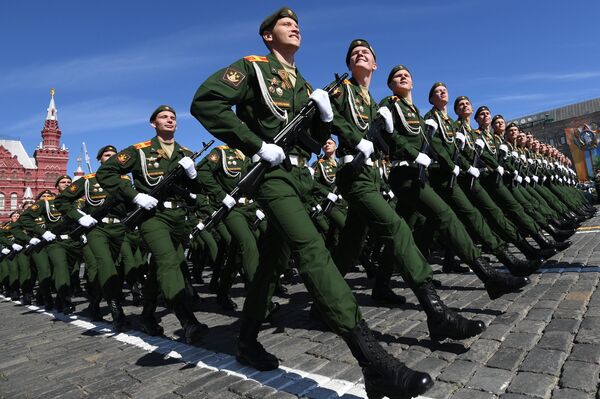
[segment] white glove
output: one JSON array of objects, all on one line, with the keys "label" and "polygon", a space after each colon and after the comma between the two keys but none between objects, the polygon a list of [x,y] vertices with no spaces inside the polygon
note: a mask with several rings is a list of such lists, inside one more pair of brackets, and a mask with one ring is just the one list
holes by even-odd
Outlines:
[{"label": "white glove", "polygon": [[387,107],[382,107],[378,109],[377,113],[382,116],[385,122],[385,129],[387,133],[393,133],[394,129],[393,117],[390,111]]},{"label": "white glove", "polygon": [[455,174],[453,175],[458,176],[460,172],[460,170],[459,166],[455,165],[454,170],[453,168],[452,174]]},{"label": "white glove", "polygon": [[22,246],[16,243],[13,243],[12,246],[13,250],[17,251],[18,252],[22,250],[23,248]]},{"label": "white glove", "polygon": [[542,178],[542,183],[544,183],[547,179],[546,175],[545,177],[544,175]]},{"label": "white glove", "polygon": [[85,234],[83,234],[80,236],[80,240],[83,245],[87,244],[87,238]]},{"label": "white glove", "polygon": [[333,119],[333,112],[330,101],[329,96],[327,92],[321,89],[317,89],[309,96],[316,104],[318,108],[320,113],[320,117],[321,121],[326,122],[331,122]]},{"label": "white glove", "polygon": [[193,193],[189,193],[189,197],[194,200],[197,199],[197,194]]},{"label": "white glove", "polygon": [[539,179],[539,177],[537,175],[533,175],[532,178],[535,183],[538,183]]},{"label": "white glove", "polygon": [[34,237],[30,239],[29,244],[34,246],[40,243],[42,241],[35,237]]},{"label": "white glove", "polygon": [[501,177],[504,173],[504,168],[502,166],[498,166],[496,169],[496,170]]},{"label": "white glove", "polygon": [[231,196],[228,194],[223,198],[222,202],[228,209],[232,209],[236,204],[237,203],[235,199]]},{"label": "white glove", "polygon": [[518,153],[516,151],[512,151],[511,154],[512,157],[514,158],[518,158]]},{"label": "white glove", "polygon": [[205,227],[205,225],[201,222],[197,224],[196,227],[199,231],[202,231]]},{"label": "white glove", "polygon": [[256,217],[260,220],[262,220],[267,216],[259,209],[257,209],[255,213]]},{"label": "white glove", "polygon": [[133,202],[137,205],[147,210],[151,210],[152,208],[156,207],[158,203],[157,199],[147,194],[141,193],[139,193],[134,197]]},{"label": "white glove", "polygon": [[508,148],[506,144],[502,144],[499,146],[499,150],[505,152],[503,153],[508,154]]},{"label": "white glove", "polygon": [[483,149],[485,146],[485,144],[483,140],[481,139],[477,139],[475,142],[476,145],[480,147],[480,149]]},{"label": "white glove", "polygon": [[517,179],[516,179],[519,184],[521,184],[523,180],[523,179],[521,176],[517,176]]},{"label": "white glove", "polygon": [[315,205],[317,206],[311,208],[312,211],[318,211],[320,213],[322,210],[322,206],[321,208],[320,204]]},{"label": "white glove", "polygon": [[263,159],[271,164],[271,166],[276,166],[282,163],[286,156],[282,148],[279,145],[263,142],[261,147],[257,154],[261,159]]},{"label": "white glove", "polygon": [[197,172],[195,168],[195,164],[193,160],[189,157],[186,156],[179,160],[178,163],[184,169],[187,176],[191,179],[195,179],[197,176]]},{"label": "white glove", "polygon": [[368,140],[364,139],[361,139],[361,140],[356,147],[357,150],[364,154],[365,158],[369,158],[374,151],[374,147],[372,142]]},{"label": "white glove", "polygon": [[87,228],[94,226],[98,221],[90,215],[88,214],[84,214],[78,221],[79,224],[84,227]]},{"label": "white glove", "polygon": [[57,236],[50,231],[45,231],[42,235],[41,237],[45,240],[49,242],[55,240]]},{"label": "white glove", "polygon": [[10,249],[4,248],[1,250],[2,254],[7,255],[12,251],[8,250]]},{"label": "white glove", "polygon": [[331,192],[327,194],[327,199],[334,203],[338,200],[338,196],[335,194]]},{"label": "white glove", "polygon": [[472,166],[471,165],[467,171],[470,174],[474,177],[477,178],[480,176],[480,170]]},{"label": "white glove", "polygon": [[533,159],[532,158],[528,158],[527,160],[529,164],[533,165],[535,163]]},{"label": "white glove", "polygon": [[460,132],[456,132],[458,133],[455,133],[455,139],[457,142],[457,147],[461,150],[463,150],[465,146],[466,139],[464,134]]},{"label": "white glove", "polygon": [[558,174],[555,174],[554,177],[555,179],[559,179],[559,178]]},{"label": "white glove", "polygon": [[543,162],[543,164],[547,166],[548,165],[548,161],[545,159],[541,161]]},{"label": "white glove", "polygon": [[526,158],[524,154],[522,154],[521,153],[520,158],[524,163],[526,160]]},{"label": "white glove", "polygon": [[431,163],[431,158],[425,154],[423,153],[419,153],[414,162],[425,167],[426,169]]},{"label": "white glove", "polygon": [[396,196],[395,195],[391,189],[388,193],[387,191],[387,195],[388,195],[390,199],[392,199]]},{"label": "white glove", "polygon": [[528,176],[526,176],[524,180],[528,183],[532,182],[531,181],[530,177]]}]

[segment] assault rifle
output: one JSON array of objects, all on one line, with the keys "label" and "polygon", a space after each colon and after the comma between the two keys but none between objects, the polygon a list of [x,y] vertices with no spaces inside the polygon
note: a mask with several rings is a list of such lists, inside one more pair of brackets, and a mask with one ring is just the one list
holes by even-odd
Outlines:
[{"label": "assault rifle", "polygon": [[[184,172],[182,165],[177,165],[177,167],[167,174],[148,194],[149,195],[159,200],[168,194],[172,190],[174,189],[174,184]],[[142,219],[146,218],[152,210],[147,210],[141,207],[139,207],[128,214],[122,222],[125,226],[131,229],[140,223]],[[195,161],[195,160],[214,144],[214,139],[205,144],[203,141],[203,149],[192,154],[191,159]]]},{"label": "assault rifle", "polygon": [[[455,141],[454,146],[455,146],[454,151],[452,157],[453,164],[457,165],[456,164],[460,158],[461,150],[459,150],[458,146]],[[453,173],[450,178],[449,187],[450,190],[452,190],[456,182],[457,176]],[[465,135],[465,141],[466,139],[466,132],[462,133]],[[455,140],[456,142],[456,137]]]},{"label": "assault rifle", "polygon": [[[72,222],[65,220],[64,217],[61,221],[56,223],[52,228],[48,229],[50,232],[57,236],[57,240],[62,235],[66,234]],[[30,255],[35,252],[38,252],[56,240],[48,241],[40,237],[36,237],[41,241],[35,245],[30,245],[26,247],[23,251],[25,255]]]},{"label": "assault rifle", "polygon": [[[323,215],[328,216],[330,213],[332,208],[335,203],[335,202],[331,200],[327,197],[325,197],[321,203],[320,205],[319,203],[320,209],[317,206],[310,214],[311,219],[312,219],[316,218],[319,214],[323,213]],[[337,195],[337,186],[334,185],[332,191],[330,192],[336,195]]]},{"label": "assault rifle", "polygon": [[[503,168],[504,168],[506,161],[507,156],[508,158],[508,153],[505,153],[503,157],[502,155],[503,151],[498,148],[499,155],[498,164]],[[502,180],[502,176],[498,173],[496,176],[496,180],[495,183],[496,187],[499,187]]]},{"label": "assault rifle", "polygon": [[[479,168],[480,164],[480,158],[482,151],[483,153],[483,148],[481,148],[476,144],[474,142],[474,152],[472,162],[472,166],[475,168]],[[475,180],[475,176],[471,176],[470,179],[470,190],[472,191],[474,186]]]},{"label": "assault rifle", "polygon": [[[438,127],[437,123],[433,119],[429,119],[425,121],[427,127],[427,131],[424,137],[420,150],[420,152],[426,155],[430,156],[431,150],[431,142]],[[426,183],[428,179],[426,172],[426,166],[418,164],[418,176],[417,181],[422,185]]]},{"label": "assault rifle", "polygon": [[[370,127],[365,136],[365,139],[372,142],[375,148],[375,150],[386,155],[390,154],[389,153],[389,146],[382,137],[381,132],[385,126],[385,122],[384,118],[379,114],[372,122]],[[365,155],[360,151],[351,162],[351,168],[356,176],[361,170],[365,162]]]},{"label": "assault rifle", "polygon": [[[320,152],[320,145],[305,133],[306,124],[311,121],[313,116],[317,110],[317,105],[314,100],[310,99],[303,106],[298,113],[273,139],[273,143],[283,148],[284,151],[289,151],[296,143],[300,143],[315,153]],[[248,172],[238,183],[236,187],[228,194],[237,201],[243,195],[251,197],[253,193],[263,179],[267,171],[272,168],[270,163],[261,159]],[[191,234],[193,238],[202,230],[208,229],[214,227],[229,213],[230,209],[224,203],[220,208],[216,210],[201,223],[192,230]],[[333,82],[324,88],[330,96],[337,87],[341,85],[348,76],[345,72],[341,77],[336,74]],[[287,156],[285,161],[281,165],[287,169],[291,169],[291,164]]]}]

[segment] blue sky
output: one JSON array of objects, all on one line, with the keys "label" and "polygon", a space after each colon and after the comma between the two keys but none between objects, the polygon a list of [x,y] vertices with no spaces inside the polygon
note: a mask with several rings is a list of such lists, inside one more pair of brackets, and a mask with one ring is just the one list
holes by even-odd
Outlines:
[{"label": "blue sky", "polygon": [[430,107],[426,97],[431,84],[441,80],[448,84],[451,98],[468,94],[475,106],[486,104],[496,113],[513,118],[600,96],[600,44],[596,21],[600,15],[600,1],[546,1],[520,0],[491,1],[471,0],[443,1],[382,1],[374,3],[347,1],[228,2],[128,0],[107,2],[64,1],[7,2],[0,17],[0,40],[3,56],[0,65],[0,108],[5,119],[0,130],[0,136],[21,139],[30,155],[39,141],[51,87],[55,87],[62,140],[71,151],[70,174],[76,167],[75,159],[81,152],[81,142],[85,141],[93,159],[99,146],[111,143],[119,148],[150,138],[154,133],[146,121],[157,104],[171,104],[178,112],[178,142],[195,150],[210,137],[197,121],[189,115],[189,106],[195,90],[210,74],[243,56],[266,53],[257,31],[262,19],[282,5],[290,5],[299,14],[303,43],[296,59],[300,71],[316,88],[331,81],[334,72],[345,72],[344,59],[348,44],[353,38],[364,38],[370,41],[376,52],[379,67],[370,91],[378,100],[390,93],[384,82],[390,69],[399,62],[410,67],[415,84],[414,99],[424,114]]}]

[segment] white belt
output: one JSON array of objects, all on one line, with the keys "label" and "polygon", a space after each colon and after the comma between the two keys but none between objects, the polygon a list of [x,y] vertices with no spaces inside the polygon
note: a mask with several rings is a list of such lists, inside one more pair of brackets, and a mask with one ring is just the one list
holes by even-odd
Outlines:
[{"label": "white belt", "polygon": [[100,220],[104,223],[120,223],[120,219],[116,218],[105,217]]},{"label": "white belt", "polygon": [[244,205],[253,203],[254,201],[251,199],[244,197],[240,197],[237,202],[240,204]]},{"label": "white belt", "polygon": [[61,240],[65,240],[70,239],[69,235],[67,234],[62,234],[64,235],[59,235],[59,237]]},{"label": "white belt", "polygon": [[174,209],[179,208],[182,206],[180,202],[170,201],[164,201],[163,204],[164,208],[170,209]]},{"label": "white belt", "polygon": [[391,163],[392,167],[403,166],[410,166],[409,162],[407,161],[394,161]]},{"label": "white belt", "polygon": [[[341,158],[341,163],[344,164],[351,163],[354,159],[355,157],[352,155],[346,155]],[[369,166],[373,166],[373,162],[370,158],[366,157],[364,163]]]}]

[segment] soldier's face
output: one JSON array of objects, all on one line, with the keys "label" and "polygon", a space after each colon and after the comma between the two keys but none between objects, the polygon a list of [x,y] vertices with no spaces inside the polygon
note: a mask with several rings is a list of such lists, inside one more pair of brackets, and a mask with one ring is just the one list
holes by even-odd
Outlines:
[{"label": "soldier's face", "polygon": [[150,125],[155,128],[158,133],[174,133],[177,126],[176,115],[169,111],[161,111],[158,115],[157,113],[155,120]]},{"label": "soldier's face", "polygon": [[467,119],[472,115],[473,111],[470,101],[466,99],[460,100],[456,107],[458,115],[462,118],[467,118]]},{"label": "soldier's face", "polygon": [[60,192],[64,191],[71,183],[72,182],[71,179],[65,178],[64,178],[60,180],[57,186],[57,187],[59,191]]},{"label": "soldier's face", "polygon": [[329,138],[323,147],[323,150],[325,154],[329,155],[334,153],[337,147],[337,146],[334,140],[330,139]]},{"label": "soldier's face", "polygon": [[412,77],[410,73],[406,70],[397,71],[390,82],[389,86],[393,93],[402,96],[408,95],[411,91],[413,87]]},{"label": "soldier's face", "polygon": [[42,200],[46,200],[52,197],[52,195],[48,193],[44,193],[40,198]]},{"label": "soldier's face", "polygon": [[109,149],[109,151],[105,151],[101,156],[100,158],[100,162],[101,164],[108,160],[111,157],[117,153]]},{"label": "soldier's face", "polygon": [[533,142],[533,136],[528,134],[527,136],[526,134],[526,144],[527,146],[531,146]]},{"label": "soldier's face", "polygon": [[511,142],[515,142],[516,139],[518,135],[518,128],[513,126],[508,129],[508,140]]},{"label": "soldier's face", "polygon": [[521,147],[523,147],[526,141],[526,136],[523,134],[519,134],[517,137],[517,144]]},{"label": "soldier's face", "polygon": [[352,72],[356,69],[363,69],[369,71],[373,71],[377,69],[377,65],[375,61],[372,53],[367,47],[361,46],[357,46],[352,50],[349,61],[349,67]]},{"label": "soldier's face", "polygon": [[496,119],[493,125],[494,131],[498,134],[503,134],[506,128],[505,121],[502,119]]},{"label": "soldier's face", "polygon": [[11,222],[15,222],[19,219],[20,215],[19,213],[15,213],[10,216]]},{"label": "soldier's face", "polygon": [[442,86],[438,86],[434,91],[431,98],[432,103],[438,108],[443,108],[448,102],[448,92],[446,87]]},{"label": "soldier's face", "polygon": [[479,113],[475,119],[480,125],[489,126],[491,122],[491,115],[489,111],[488,110],[484,110],[480,112]]},{"label": "soldier's face", "polygon": [[532,148],[534,151],[538,151],[540,147],[539,144],[539,142],[535,141],[533,141],[532,144]]},{"label": "soldier's face", "polygon": [[291,18],[285,17],[278,20],[271,31],[265,31],[263,35],[264,41],[268,44],[269,48],[278,50],[287,48],[298,49],[301,43],[301,36],[298,24]]}]

